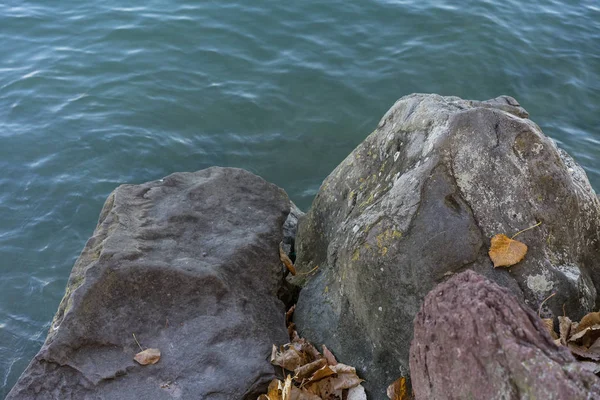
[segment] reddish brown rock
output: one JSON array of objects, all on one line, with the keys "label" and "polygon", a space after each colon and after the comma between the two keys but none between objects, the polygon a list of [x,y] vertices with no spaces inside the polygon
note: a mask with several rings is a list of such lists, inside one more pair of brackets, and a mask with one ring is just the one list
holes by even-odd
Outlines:
[{"label": "reddish brown rock", "polygon": [[582,368],[566,348],[555,345],[537,315],[507,290],[471,271],[466,271],[435,287],[426,297],[420,311],[414,320],[414,337],[410,350],[410,368],[414,393],[417,399],[565,399],[600,399],[600,379]]}]

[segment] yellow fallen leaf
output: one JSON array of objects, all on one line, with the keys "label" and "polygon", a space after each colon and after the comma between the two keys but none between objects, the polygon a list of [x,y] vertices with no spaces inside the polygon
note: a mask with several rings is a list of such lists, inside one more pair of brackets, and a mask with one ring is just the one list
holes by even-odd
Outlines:
[{"label": "yellow fallen leaf", "polygon": [[405,377],[401,377],[387,387],[387,395],[389,399],[394,400],[407,400],[410,398]]},{"label": "yellow fallen leaf", "polygon": [[135,361],[142,365],[156,364],[160,360],[161,354],[159,349],[150,348],[136,354],[134,358]]},{"label": "yellow fallen leaf", "polygon": [[527,246],[519,241],[508,238],[505,234],[498,234],[491,238],[491,246],[489,251],[489,255],[493,263],[495,268],[500,267],[509,267],[521,261],[527,252]]}]

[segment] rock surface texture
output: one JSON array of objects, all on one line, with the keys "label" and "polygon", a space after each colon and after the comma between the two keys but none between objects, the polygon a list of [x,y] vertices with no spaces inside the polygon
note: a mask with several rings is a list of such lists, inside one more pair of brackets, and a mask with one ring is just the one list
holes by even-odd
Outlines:
[{"label": "rock surface texture", "polygon": [[414,337],[410,350],[410,366],[413,390],[417,400],[473,399],[478,400],[523,399],[569,400],[600,399],[600,379],[574,359],[566,347],[555,345],[541,321],[535,313],[505,289],[471,271],[466,271],[435,287],[426,297],[423,305],[414,322]]},{"label": "rock surface texture", "polygon": [[[483,102],[462,100],[458,98],[416,94],[401,98],[383,117],[377,129],[344,160],[323,183],[311,209],[300,225],[296,243],[298,272],[305,272],[319,266],[315,274],[308,277],[300,294],[295,319],[300,335],[315,343],[325,343],[343,362],[357,367],[372,400],[386,399],[385,388],[400,376],[408,374],[409,346],[413,331],[413,319],[424,297],[436,284],[465,269],[475,270],[510,290],[535,309],[550,293],[557,293],[543,308],[541,316],[562,315],[564,303],[566,314],[575,320],[598,307],[597,289],[600,282],[599,236],[600,204],[582,169],[529,119],[526,111],[513,99],[505,96]],[[494,269],[487,253],[492,235],[503,233],[510,236],[539,222],[543,224],[517,237],[530,248],[524,260],[510,269]]]},{"label": "rock surface texture", "polygon": [[[224,399],[255,399],[274,376],[274,368],[268,361],[273,343],[286,343],[288,339],[284,318],[285,308],[276,295],[282,284],[283,271],[279,256],[279,244],[283,238],[282,226],[289,211],[289,200],[284,191],[243,169],[212,168],[194,173],[176,173],[161,180],[138,185],[123,185],[116,189],[105,203],[97,228],[73,268],[65,296],[53,321],[46,341],[9,395],[7,399]],[[156,365],[140,366],[132,359],[139,349],[131,334],[135,334],[142,346],[159,349],[163,355]]]}]

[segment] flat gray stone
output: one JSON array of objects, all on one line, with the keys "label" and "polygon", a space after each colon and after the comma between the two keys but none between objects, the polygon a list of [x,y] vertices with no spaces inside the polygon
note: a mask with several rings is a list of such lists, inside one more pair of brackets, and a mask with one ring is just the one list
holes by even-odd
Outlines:
[{"label": "flat gray stone", "polygon": [[[121,185],[108,198],[93,236],[88,241],[71,274],[65,296],[54,319],[46,341],[10,393],[7,399],[118,399],[254,399],[274,376],[274,368],[268,361],[273,343],[286,343],[288,339],[284,318],[284,304],[276,297],[282,286],[283,270],[279,257],[279,244],[283,238],[282,227],[289,211],[289,199],[283,190],[246,171],[229,168],[212,168],[193,173],[177,173],[160,180],[139,185]],[[161,349],[162,357],[156,365],[140,366],[132,358],[140,350],[134,340],[133,333],[144,347]]]}]

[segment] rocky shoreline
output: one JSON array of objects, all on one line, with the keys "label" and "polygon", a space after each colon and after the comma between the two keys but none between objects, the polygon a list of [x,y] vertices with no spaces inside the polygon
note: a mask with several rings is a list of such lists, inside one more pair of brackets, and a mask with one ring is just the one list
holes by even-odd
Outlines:
[{"label": "rocky shoreline", "polygon": [[[215,167],[192,173],[179,173],[145,184],[120,186],[107,199],[95,231],[74,266],[63,298],[44,344],[6,399],[256,399],[282,370],[269,363],[272,345],[289,342],[284,311],[297,301],[294,323],[300,335],[318,345],[325,344],[339,360],[356,368],[369,399],[387,400],[386,388],[400,377],[412,378],[416,399],[600,398],[600,384],[594,374],[579,367],[574,358],[552,341],[532,307],[543,317],[568,316],[576,320],[600,307],[600,203],[581,168],[534,124],[516,100],[506,95],[484,102],[416,93],[402,98],[384,116],[378,126],[324,181],[307,215],[302,214],[281,189],[241,169]],[[508,268],[494,268],[488,254],[492,235],[510,235],[537,224],[519,237],[529,248],[524,260]],[[161,349],[161,359],[156,365],[141,366],[132,359],[141,346]],[[297,276],[288,275],[279,258],[280,245],[295,262]]]}]

